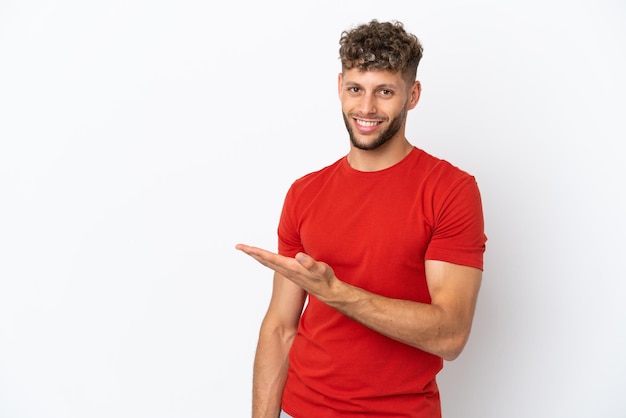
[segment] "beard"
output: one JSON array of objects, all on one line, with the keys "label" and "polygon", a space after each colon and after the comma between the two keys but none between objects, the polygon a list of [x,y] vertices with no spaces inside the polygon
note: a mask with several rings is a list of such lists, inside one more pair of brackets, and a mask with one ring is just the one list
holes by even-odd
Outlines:
[{"label": "beard", "polygon": [[346,116],[346,114],[342,112],[342,114],[346,128],[349,134],[350,140],[353,146],[358,149],[368,151],[374,150],[382,146],[395,136],[396,134],[401,128],[405,120],[407,112],[406,107],[402,112],[393,119],[387,128],[383,131],[371,142],[367,142],[361,141],[357,138],[353,129],[349,122],[352,117]]}]

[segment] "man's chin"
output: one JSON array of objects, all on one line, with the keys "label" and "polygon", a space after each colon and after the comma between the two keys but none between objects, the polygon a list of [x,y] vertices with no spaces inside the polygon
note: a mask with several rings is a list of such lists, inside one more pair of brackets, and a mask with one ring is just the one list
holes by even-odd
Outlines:
[{"label": "man's chin", "polygon": [[354,147],[361,150],[366,151],[372,151],[377,149],[384,145],[387,141],[383,139],[382,141],[380,137],[372,138],[367,138],[367,140],[364,140],[351,136],[351,142]]}]

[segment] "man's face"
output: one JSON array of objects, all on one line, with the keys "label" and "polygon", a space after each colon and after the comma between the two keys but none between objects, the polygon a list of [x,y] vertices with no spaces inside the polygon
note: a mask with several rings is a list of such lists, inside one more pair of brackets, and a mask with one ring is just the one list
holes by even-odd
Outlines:
[{"label": "man's face", "polygon": [[353,146],[363,150],[375,150],[397,136],[404,136],[404,128],[406,120],[407,111],[415,106],[419,97],[419,83],[409,88],[400,73],[392,73],[388,71],[360,71],[355,69],[345,71],[339,75],[339,95],[342,105],[343,118]]}]

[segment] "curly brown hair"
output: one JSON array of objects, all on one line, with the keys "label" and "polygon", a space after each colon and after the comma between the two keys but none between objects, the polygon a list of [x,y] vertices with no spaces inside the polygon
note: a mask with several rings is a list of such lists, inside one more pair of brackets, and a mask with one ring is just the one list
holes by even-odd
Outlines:
[{"label": "curly brown hair", "polygon": [[417,68],[422,57],[423,47],[416,36],[406,31],[402,23],[397,21],[381,22],[372,19],[369,23],[360,25],[350,30],[341,33],[339,53],[343,70],[356,68],[360,71],[383,70],[394,72],[400,71],[408,84],[413,84],[416,78]]}]

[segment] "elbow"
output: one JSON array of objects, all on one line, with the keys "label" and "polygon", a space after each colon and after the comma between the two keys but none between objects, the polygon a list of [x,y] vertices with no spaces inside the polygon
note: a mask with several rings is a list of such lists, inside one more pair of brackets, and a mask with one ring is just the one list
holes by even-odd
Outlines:
[{"label": "elbow", "polygon": [[469,337],[469,333],[460,333],[446,339],[440,347],[437,354],[445,360],[448,361],[452,361],[458,358],[462,352],[466,344]]},{"label": "elbow", "polygon": [[452,361],[459,357],[462,351],[462,349],[457,349],[455,350],[448,350],[442,353],[441,356],[445,361]]},{"label": "elbow", "polygon": [[297,333],[297,324],[292,325],[273,321],[266,317],[262,322],[259,333],[259,340],[272,340],[288,348],[290,347]]}]

